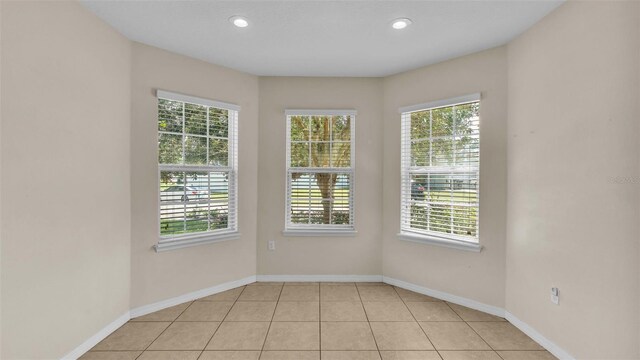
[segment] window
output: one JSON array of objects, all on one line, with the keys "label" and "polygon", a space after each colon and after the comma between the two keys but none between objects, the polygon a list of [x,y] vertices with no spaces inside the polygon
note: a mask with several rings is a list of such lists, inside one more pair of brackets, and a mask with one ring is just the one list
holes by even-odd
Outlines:
[{"label": "window", "polygon": [[401,135],[401,238],[423,241],[471,250],[479,251],[478,239],[479,199],[479,94],[478,94],[400,109],[402,126]]},{"label": "window", "polygon": [[354,148],[355,110],[286,110],[287,128],[286,140],[287,144],[287,189],[285,234],[294,235],[342,235],[354,233]]},{"label": "window", "polygon": [[159,229],[160,239],[156,247],[157,251],[165,250],[225,239],[237,236],[237,125],[239,106],[158,90],[158,138],[159,182]]}]

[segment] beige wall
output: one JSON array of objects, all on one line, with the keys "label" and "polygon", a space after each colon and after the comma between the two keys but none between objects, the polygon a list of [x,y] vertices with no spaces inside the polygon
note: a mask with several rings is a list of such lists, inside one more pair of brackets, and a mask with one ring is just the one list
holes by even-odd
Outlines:
[{"label": "beige wall", "polygon": [[[382,191],[382,165],[379,160],[382,155],[382,135],[381,116],[382,80],[373,78],[322,78],[266,77],[260,79],[260,119],[259,138],[260,144],[258,188],[259,200],[258,235],[258,275],[321,275],[330,274],[353,275],[381,275],[381,226],[382,200],[379,195]],[[356,117],[355,194],[355,222],[357,233],[356,237],[284,237],[286,176],[285,152],[286,122],[284,112],[286,108],[311,109],[354,109],[358,112]],[[268,240],[276,240],[276,251],[267,251]]]},{"label": "beige wall", "polygon": [[[150,46],[133,43],[133,53],[131,92],[132,99],[131,144],[131,182],[132,202],[131,262],[132,270],[131,307],[134,308],[256,274],[256,246],[258,123],[258,81],[257,77],[164,51]],[[239,229],[242,235],[240,239],[158,253],[151,248],[158,242],[158,212],[157,108],[156,89],[162,89],[236,104],[242,107],[239,116]]]},{"label": "beige wall", "polygon": [[[2,87],[0,84],[0,228],[1,230],[2,226],[2,159],[2,101],[3,103],[2,94]],[[2,231],[0,230],[0,324],[2,323],[2,256]],[[0,2],[0,82],[2,78],[2,52],[3,54],[2,45],[2,5]],[[0,357],[2,356],[2,326],[0,325]]]},{"label": "beige wall", "polygon": [[[639,30],[639,2],[567,2],[509,45],[508,202],[506,308],[512,313],[579,359],[640,359],[638,344],[640,300],[639,283],[640,270],[639,245],[640,186],[639,147]],[[560,288],[560,306],[552,304],[549,298],[552,285]]]},{"label": "beige wall", "polygon": [[2,61],[2,129],[1,228],[2,246],[2,359],[51,359],[60,358],[129,310],[130,252],[129,136],[130,116],[130,42],[75,2],[12,2],[2,1]]},{"label": "beige wall", "polygon": [[[640,128],[637,116],[640,111],[640,3],[566,3],[507,47],[496,48],[386,78],[260,78],[126,40],[75,2],[0,2],[0,121],[0,278],[1,358],[59,358],[128,310],[251,275],[381,275],[505,308],[578,358],[640,358],[640,246],[638,236],[640,213]],[[238,104],[242,107],[239,118],[239,239],[160,253],[151,248],[157,241],[157,88]],[[468,94],[481,91],[481,254],[399,240],[400,146],[399,107]],[[356,108],[356,229],[356,237],[284,237],[285,181],[285,108]],[[561,288],[561,306],[549,303],[550,286]],[[267,241],[276,239],[276,251],[267,251]]]},{"label": "beige wall", "polygon": [[[506,202],[506,124],[507,101],[506,49],[501,47],[385,78],[384,84],[384,148],[383,163],[384,167],[383,246],[383,272],[385,276],[405,281],[428,288],[469,298],[487,304],[500,307],[504,306],[504,289]],[[405,241],[398,239],[400,206],[400,120],[399,107],[465,95],[478,92],[482,94],[480,113],[480,157],[480,243],[484,248],[481,253],[476,253]]]},{"label": "beige wall", "polygon": [[[2,88],[1,84],[2,74],[2,57],[3,52],[2,45],[2,12],[3,7],[0,2],[0,324],[2,323],[2,255],[2,230],[1,232],[2,224],[2,155],[2,120],[3,116],[2,105],[3,100],[2,95]],[[0,325],[0,358],[2,355],[2,326]]]}]

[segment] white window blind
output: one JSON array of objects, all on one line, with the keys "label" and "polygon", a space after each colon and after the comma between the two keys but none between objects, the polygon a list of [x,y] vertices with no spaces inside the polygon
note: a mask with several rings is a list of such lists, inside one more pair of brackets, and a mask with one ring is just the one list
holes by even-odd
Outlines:
[{"label": "white window blind", "polygon": [[158,90],[158,102],[159,208],[160,240],[156,249],[165,247],[175,247],[179,243],[194,243],[194,239],[206,237],[224,236],[237,231],[237,126],[239,106]]},{"label": "white window blind", "polygon": [[477,243],[479,238],[479,115],[480,97],[478,93],[468,96],[400,109],[402,126],[401,135],[401,233],[417,239],[421,236],[438,240]]},{"label": "white window blind", "polygon": [[286,110],[287,130],[286,136],[287,146],[286,160],[287,164],[286,219],[285,231],[318,232],[325,234],[332,232],[354,231],[354,146],[355,110]]}]

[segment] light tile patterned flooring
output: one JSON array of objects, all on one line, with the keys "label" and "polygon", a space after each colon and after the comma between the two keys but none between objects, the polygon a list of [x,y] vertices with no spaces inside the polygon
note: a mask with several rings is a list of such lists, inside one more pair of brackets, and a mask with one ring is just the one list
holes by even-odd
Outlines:
[{"label": "light tile patterned flooring", "polygon": [[505,320],[491,315],[382,283],[255,283],[132,319],[83,356],[82,360],[298,360],[436,360],[547,360],[555,358],[527,336]]}]

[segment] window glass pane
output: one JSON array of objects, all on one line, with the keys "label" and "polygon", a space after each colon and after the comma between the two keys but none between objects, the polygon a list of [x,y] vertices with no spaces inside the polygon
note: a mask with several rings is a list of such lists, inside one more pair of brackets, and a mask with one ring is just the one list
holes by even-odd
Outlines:
[{"label": "window glass pane", "polygon": [[330,125],[329,121],[330,117],[326,116],[311,116],[311,129],[310,140],[315,141],[330,141],[331,139]]},{"label": "window glass pane", "polygon": [[184,172],[174,172],[162,171],[160,174],[160,231],[161,235],[179,234],[185,232],[185,201]]},{"label": "window glass pane", "polygon": [[351,186],[350,176],[347,174],[337,174],[337,176],[333,192],[333,207],[331,210],[331,224],[341,225],[346,224],[350,224],[350,196]]},{"label": "window glass pane", "polygon": [[455,120],[456,130],[456,136],[466,135],[470,135],[477,132],[478,128],[478,119],[479,103],[472,103],[470,104],[457,105],[453,107]]},{"label": "window glass pane", "polygon": [[433,137],[448,136],[453,136],[453,111],[452,107],[445,107],[431,110],[431,114],[432,118],[431,122],[431,133]]},{"label": "window glass pane", "polygon": [[186,181],[185,192],[186,199],[185,204],[186,217],[185,218],[185,232],[200,232],[208,230],[208,212],[209,206],[208,173],[204,172],[186,172],[185,177]]},{"label": "window glass pane", "polygon": [[158,158],[160,164],[180,164],[183,162],[182,157],[182,136],[180,135],[158,133],[159,160]]},{"label": "window glass pane", "polygon": [[291,222],[297,224],[332,224],[341,225],[350,223],[350,199],[351,183],[349,174],[325,173],[293,173],[291,176]]},{"label": "window glass pane", "polygon": [[440,232],[445,233],[451,233],[451,215],[450,206],[445,204],[439,203],[428,204],[429,212],[429,218],[428,229],[432,231]]},{"label": "window glass pane", "polygon": [[185,103],[185,134],[203,135],[207,135],[207,107],[205,106],[187,103]]},{"label": "window glass pane", "polygon": [[477,207],[472,207],[454,206],[453,209],[454,218],[453,223],[453,233],[458,235],[469,236],[476,236]]},{"label": "window glass pane", "polygon": [[309,117],[305,116],[291,116],[291,120],[290,125],[291,130],[290,137],[291,141],[309,141]]},{"label": "window glass pane", "polygon": [[181,102],[162,99],[158,99],[158,130],[161,131],[182,133],[183,129],[183,103]]},{"label": "window glass pane", "polygon": [[331,162],[330,167],[349,167],[351,166],[350,162],[351,158],[351,142],[333,142],[331,148]]},{"label": "window glass pane", "polygon": [[209,165],[228,166],[228,140],[224,139],[211,138],[209,141]]},{"label": "window glass pane", "polygon": [[351,138],[350,129],[351,116],[334,116],[332,119],[332,141],[350,141]]},{"label": "window glass pane", "polygon": [[430,140],[418,140],[420,141],[415,141],[411,143],[411,162],[412,166],[430,166]]},{"label": "window glass pane", "polygon": [[212,136],[227,138],[228,134],[228,110],[213,108],[209,108],[209,135]]},{"label": "window glass pane", "polygon": [[453,144],[452,140],[448,139],[435,139],[432,143],[432,151],[431,158],[432,162],[431,165],[436,166],[444,166],[453,165],[453,155],[454,153],[453,148]]},{"label": "window glass pane", "polygon": [[299,143],[291,143],[291,167],[309,167],[309,143],[305,142]]},{"label": "window glass pane", "polygon": [[185,139],[185,164],[194,165],[203,165],[207,163],[207,137],[199,137],[186,135]]},{"label": "window glass pane", "polygon": [[466,136],[459,137],[455,139],[455,149],[456,147],[455,156],[456,160],[455,162],[457,166],[477,167],[479,163],[479,140],[477,135],[472,135]]},{"label": "window glass pane", "polygon": [[330,142],[312,142],[311,145],[311,160],[310,167],[330,167]]},{"label": "window glass pane", "polygon": [[312,199],[311,204],[312,207],[311,212],[311,223],[318,224],[331,224],[331,215],[333,208],[333,194],[335,190],[334,186],[337,179],[337,174],[320,173],[316,173],[314,177],[316,182],[312,183],[311,192]]},{"label": "window glass pane", "polygon": [[427,139],[430,135],[430,112],[429,110],[423,111],[411,113],[411,139]]},{"label": "window glass pane", "polygon": [[310,173],[292,173],[290,181],[290,196],[291,222],[295,224],[308,224],[309,222],[310,204],[312,195],[311,187],[315,180]]},{"label": "window glass pane", "polygon": [[411,190],[410,188],[411,199],[413,202],[424,201],[426,200],[425,193],[427,191],[429,183],[429,175],[412,175],[411,178]]},{"label": "window glass pane", "polygon": [[209,188],[211,204],[210,203],[209,220],[209,225],[211,229],[223,229],[228,227],[229,201],[229,172],[210,172],[210,188]]}]

